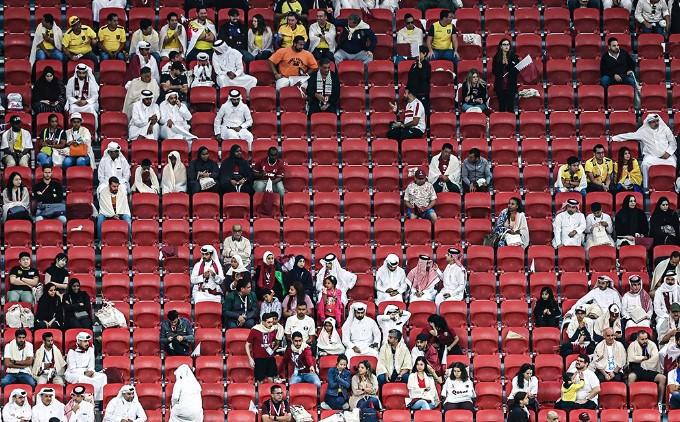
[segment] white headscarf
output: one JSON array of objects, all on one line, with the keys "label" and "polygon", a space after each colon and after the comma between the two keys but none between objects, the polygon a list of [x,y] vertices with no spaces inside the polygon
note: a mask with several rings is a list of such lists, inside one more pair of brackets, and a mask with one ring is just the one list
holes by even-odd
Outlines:
[{"label": "white headscarf", "polygon": [[181,364],[174,372],[176,380],[175,389],[180,383],[183,390],[191,389],[199,392],[202,391],[200,384],[197,380],[190,367],[185,364]]},{"label": "white headscarf", "polygon": [[143,170],[141,166],[138,166],[135,172],[133,190],[142,193],[153,193],[157,194],[160,193],[159,184],[156,172],[151,168],[149,172],[150,176],[151,186],[145,184],[142,179],[142,174]]},{"label": "white headscarf", "polygon": [[121,400],[126,401],[122,394],[130,392],[134,393],[134,396],[132,402],[136,402],[139,403],[138,396],[137,396],[135,387],[132,385],[123,385],[119,390],[119,391],[116,397]]},{"label": "white headscarf", "polygon": [[[323,350],[328,351],[342,348],[344,351],[344,346],[341,338],[337,330],[336,325],[336,321],[333,317],[328,317],[323,321],[322,328],[319,334],[318,339],[318,347]],[[333,328],[331,334],[327,333],[324,327],[325,323],[330,323]]]},{"label": "white headscarf", "polygon": [[[393,254],[389,254],[386,258],[381,267],[377,270],[376,275],[376,279],[389,280],[388,285],[395,285],[400,283],[406,279],[406,275],[404,269],[398,265],[399,263],[399,259],[397,255]],[[388,262],[396,262],[397,266],[395,270],[391,271],[388,266]]]},{"label": "white headscarf", "polygon": [[[187,187],[187,174],[186,169],[180,158],[180,154],[176,151],[173,151],[168,154],[168,163],[163,167],[162,174],[162,189],[163,193],[180,192],[185,192]],[[174,169],[170,161],[170,157],[176,157],[176,163]]]},{"label": "white headscarf", "polygon": [[[356,322],[355,312],[357,310],[362,310],[367,311],[367,305],[362,302],[354,302],[350,307],[350,311],[347,318],[342,327],[343,332],[348,331],[346,332],[351,332],[352,326]],[[372,319],[366,315],[363,319],[367,318]]]},{"label": "white headscarf", "polygon": [[[237,260],[238,264],[237,268],[235,270],[230,264],[229,266],[226,275],[231,275],[234,273],[239,273],[246,272],[248,271],[246,267],[244,265],[241,257],[237,254],[233,254],[231,258]],[[266,253],[265,256],[266,258]]]},{"label": "white headscarf", "polygon": [[[31,419],[32,411],[30,404],[28,402],[28,395],[26,391],[20,388],[12,389],[10,396],[7,401],[2,410],[3,421],[12,422],[18,421],[21,419]],[[15,397],[22,394],[23,393],[26,397],[22,406],[18,406],[15,402]]]}]

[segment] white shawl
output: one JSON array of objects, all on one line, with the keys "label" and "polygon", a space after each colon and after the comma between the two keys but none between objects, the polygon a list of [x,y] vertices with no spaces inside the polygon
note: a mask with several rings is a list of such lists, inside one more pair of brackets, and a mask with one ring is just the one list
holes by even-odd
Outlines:
[{"label": "white shawl", "polygon": [[203,288],[209,289],[222,290],[221,284],[224,279],[224,274],[222,266],[219,260],[219,257],[214,247],[210,245],[205,245],[200,249],[205,248],[210,249],[211,255],[211,260],[210,264],[216,267],[215,275],[208,278],[206,282],[204,278],[203,274],[200,270],[203,262],[202,258],[197,261],[192,269],[191,278],[191,283],[195,285],[198,284],[204,284]]},{"label": "white shawl", "polygon": [[32,410],[32,422],[48,422],[52,418],[58,418],[62,422],[66,422],[66,418],[64,412],[64,404],[57,400],[57,398],[53,396],[52,400],[49,406],[45,406],[40,398],[38,394],[35,405]]},{"label": "white shawl", "polygon": [[[151,70],[151,74],[153,79],[158,83],[160,83],[160,79],[159,66],[154,56],[150,54],[148,60],[144,58],[140,51],[140,47],[138,42],[136,49],[136,54],[139,60],[140,64],[140,69],[147,67]],[[157,98],[157,94],[154,98],[154,102]]]},{"label": "white shawl", "polygon": [[19,388],[11,390],[11,396],[6,400],[6,404],[2,409],[2,418],[4,422],[18,422],[22,419],[30,420],[32,416],[32,409],[28,402],[28,398],[27,396],[22,406],[18,406],[15,402],[15,396],[25,391]]},{"label": "white shawl", "polygon": [[115,215],[131,215],[127,197],[127,192],[123,183],[120,184],[116,196],[116,207],[114,210],[112,203],[111,196],[108,183],[100,185],[97,191],[100,209],[99,213],[109,218]]},{"label": "white shawl", "polygon": [[189,41],[189,46],[185,53],[187,53],[193,50],[197,42],[199,37],[206,29],[209,31],[217,38],[217,32],[214,24],[208,19],[206,19],[206,24],[204,25],[199,22],[198,19],[195,19],[190,22],[188,26],[188,30],[192,32]]},{"label": "white shawl", "polygon": [[[31,65],[35,65],[35,58],[37,50],[38,45],[42,43],[44,39],[44,33],[46,30],[43,26],[41,21],[36,27],[33,41],[29,58]],[[55,49],[61,51],[62,49],[62,41],[63,33],[59,26],[54,21],[52,31],[53,31],[54,43]]]},{"label": "white shawl", "polygon": [[342,301],[345,306],[348,302],[347,293],[356,283],[357,279],[356,275],[342,268],[336,256],[332,262],[332,267],[330,271],[327,271],[326,266],[326,262],[324,259],[320,259],[321,269],[317,272],[316,279],[316,287],[319,298],[323,291],[323,282],[327,276],[332,275],[337,279],[337,288],[341,290],[342,294]]},{"label": "white shawl", "polygon": [[[328,354],[334,355],[344,353],[345,347],[339,334],[336,327],[336,319],[329,317],[325,319],[317,340],[317,345],[320,350]],[[332,324],[333,328],[332,333],[328,334],[323,326],[327,323]]]},{"label": "white shawl", "polygon": [[160,189],[158,179],[155,171],[152,169],[149,171],[151,183],[151,187],[142,182],[142,174],[143,170],[141,166],[136,168],[134,178],[134,184],[132,188],[133,192],[147,193],[151,193],[160,194]]},{"label": "white shawl", "polygon": [[[449,181],[460,187],[461,179],[461,164],[459,159],[453,154],[450,155],[449,163],[445,171],[444,175],[448,176]],[[429,166],[428,177],[428,181],[433,184],[436,184],[441,173],[439,169],[439,160],[442,152],[432,157]]]},{"label": "white shawl", "polygon": [[[180,154],[176,151],[173,151],[168,154],[168,163],[163,167],[162,174],[162,189],[163,193],[180,192],[185,192],[187,188],[187,174],[186,169],[180,158]],[[176,163],[174,169],[169,159],[172,155],[176,158]]]},{"label": "white shawl", "polygon": [[[106,408],[103,422],[118,422],[123,419],[131,420],[134,422],[145,422],[147,418],[144,410],[133,387],[130,385],[123,385],[120,389],[116,397],[109,402]],[[131,390],[135,393],[132,401],[128,401],[123,397],[123,393]]]}]

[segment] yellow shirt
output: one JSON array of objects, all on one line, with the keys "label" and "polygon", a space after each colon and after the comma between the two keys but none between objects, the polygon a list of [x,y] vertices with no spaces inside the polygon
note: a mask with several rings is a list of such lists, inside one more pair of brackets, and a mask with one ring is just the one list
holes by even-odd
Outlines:
[{"label": "yellow shirt", "polygon": [[284,1],[281,5],[281,13],[283,16],[280,21],[280,25],[284,25],[286,23],[287,17],[286,15],[290,12],[295,12],[299,16],[302,14],[303,8],[302,4],[298,1],[292,2]]},{"label": "yellow shirt", "polygon": [[[53,50],[55,48],[54,44],[53,44],[49,42],[43,36],[43,49],[49,51]],[[53,40],[54,36],[53,30],[51,30],[45,29],[44,34],[49,35]]]},{"label": "yellow shirt", "polygon": [[587,160],[585,164],[584,169],[586,173],[591,173],[594,177],[596,182],[603,184],[607,182],[614,169],[614,164],[612,160],[605,157],[602,164],[597,163],[596,158],[592,157],[591,159]]},{"label": "yellow shirt", "polygon": [[442,26],[439,21],[435,21],[428,32],[428,36],[432,36],[432,48],[435,50],[449,50],[453,49],[452,34],[455,33],[453,23],[446,26]]},{"label": "yellow shirt", "polygon": [[254,40],[254,45],[260,49],[264,48],[263,47],[263,35],[257,34],[256,33]]},{"label": "yellow shirt", "polygon": [[584,387],[585,381],[581,380],[577,383],[573,383],[566,389],[563,385],[561,388],[562,395],[561,396],[561,400],[567,402],[576,402],[576,397],[577,391]]},{"label": "yellow shirt", "polygon": [[[194,48],[205,51],[207,50],[211,50],[213,47],[213,42],[211,42],[203,40],[198,40],[200,41],[197,41]],[[207,29],[207,24],[212,22],[210,20],[206,20],[206,24],[203,33],[199,34],[196,34],[197,37],[203,34],[211,32]],[[191,25],[195,28],[197,27],[195,26],[193,21],[189,24]]]},{"label": "yellow shirt", "polygon": [[[178,50],[181,48],[181,44],[178,38],[174,38],[170,41],[165,43],[162,47],[162,49],[174,50]],[[174,36],[176,32],[177,31],[169,28],[168,27],[166,38],[165,37],[166,40]]]},{"label": "yellow shirt", "polygon": [[559,177],[562,179],[567,179],[575,181],[580,181],[583,177],[585,172],[583,166],[579,165],[578,171],[572,176],[569,170],[569,165],[565,164],[560,167],[559,172]]},{"label": "yellow shirt", "polygon": [[16,138],[13,146],[13,150],[19,152],[19,151],[23,151],[22,132],[21,130],[20,130]]},{"label": "yellow shirt", "polygon": [[306,30],[304,26],[299,23],[294,30],[287,25],[282,25],[279,29],[279,33],[281,37],[281,48],[287,48],[292,46],[293,40],[296,36],[303,36],[306,41],[308,39]]},{"label": "yellow shirt", "polygon": [[[626,179],[629,179],[629,183],[642,186],[642,176],[638,161],[634,159],[632,160],[633,168],[629,173],[627,166],[622,169],[621,177],[615,182],[619,184],[624,184]],[[614,163],[614,167],[613,171],[616,176],[618,173],[618,163]]]},{"label": "yellow shirt", "polygon": [[[323,49],[328,49],[329,47],[329,46],[325,38],[321,37],[318,45],[316,48]],[[328,25],[327,23],[326,28],[322,28],[320,29],[324,29],[326,32],[330,27],[329,23]]]},{"label": "yellow shirt", "polygon": [[104,26],[99,29],[98,37],[104,48],[108,52],[114,52],[118,51],[121,46],[125,44],[126,40],[126,33],[124,27],[118,26],[114,31],[110,30],[108,26]]},{"label": "yellow shirt", "polygon": [[73,54],[86,54],[92,51],[91,41],[97,37],[96,33],[89,27],[85,25],[82,25],[80,34],[74,34],[71,29],[67,30],[62,39],[62,43],[63,47]]}]

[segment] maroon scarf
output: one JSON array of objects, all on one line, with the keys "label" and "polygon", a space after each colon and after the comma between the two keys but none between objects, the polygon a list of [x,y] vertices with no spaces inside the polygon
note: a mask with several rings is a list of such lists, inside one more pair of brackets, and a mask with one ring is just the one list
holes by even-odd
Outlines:
[{"label": "maroon scarf", "polygon": [[88,74],[85,79],[83,86],[82,92],[81,93],[79,79],[76,75],[76,77],[74,83],[74,90],[76,94],[76,97],[79,92],[80,92],[80,99],[83,100],[87,99],[88,96],[89,98],[89,74]]}]

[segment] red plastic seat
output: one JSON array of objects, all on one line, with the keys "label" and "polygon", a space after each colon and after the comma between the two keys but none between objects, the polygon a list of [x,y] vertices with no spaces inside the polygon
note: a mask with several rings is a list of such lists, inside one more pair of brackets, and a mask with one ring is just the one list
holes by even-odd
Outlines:
[{"label": "red plastic seat", "polygon": [[282,112],[299,112],[305,109],[305,99],[301,95],[300,89],[298,87],[291,86],[279,89],[279,105]]},{"label": "red plastic seat", "polygon": [[519,131],[520,135],[530,138],[537,138],[545,135],[546,131],[546,127],[545,116],[543,112],[525,112],[520,115],[520,122]]},{"label": "red plastic seat", "polygon": [[491,213],[491,196],[487,193],[477,192],[465,194],[465,215],[469,218],[489,218]]},{"label": "red plastic seat", "polygon": [[[486,134],[486,128],[487,124],[485,115],[482,113],[463,113],[460,117],[460,128],[461,136],[467,138],[483,138]],[[450,129],[455,128],[455,118],[452,118],[451,115],[443,114],[435,116],[434,113],[431,117],[431,134],[434,127],[434,123],[437,123],[442,126],[441,131],[444,136],[437,136],[440,137],[451,137],[455,131]]]},{"label": "red plastic seat", "polygon": [[[663,59],[643,59],[645,58],[639,60],[640,68],[639,77],[640,81],[643,85],[648,84],[663,84],[666,80],[666,66]],[[671,79],[673,79],[673,75],[671,75]]]},{"label": "red plastic seat", "polygon": [[129,340],[130,336],[127,328],[107,328],[102,335],[102,345],[105,356],[128,356],[130,352],[130,347]]},{"label": "red plastic seat", "polygon": [[132,271],[135,273],[160,273],[160,266],[158,248],[154,246],[138,246],[132,249]]},{"label": "red plastic seat", "polygon": [[[405,399],[409,397],[408,390],[406,384],[400,383],[387,383],[383,385],[381,397],[383,406],[388,410],[397,409],[403,409],[405,406]],[[295,384],[299,386],[304,384]]]},{"label": "red plastic seat", "polygon": [[[394,65],[392,61],[386,60],[374,60],[367,65],[369,86],[391,87],[394,83]],[[345,84],[343,80],[343,84]]]},{"label": "red plastic seat", "polygon": [[[162,293],[160,276],[157,274],[135,274],[133,277],[133,292],[135,299],[139,300],[154,301],[159,301]],[[168,283],[167,278],[166,279],[166,283]]]},{"label": "red plastic seat", "polygon": [[661,191],[673,191],[675,184],[675,167],[668,165],[654,165],[649,168],[649,178],[648,185],[651,189]]},{"label": "red plastic seat", "polygon": [[68,255],[69,270],[74,273],[83,274],[94,274],[95,264],[95,256],[94,251],[91,247],[85,246],[75,246],[68,249]]},{"label": "red plastic seat", "polygon": [[554,259],[555,251],[552,246],[538,245],[533,245],[528,247],[527,256],[527,262],[529,263],[529,267],[533,267],[537,271],[542,272],[554,270]]},{"label": "red plastic seat", "polygon": [[[482,245],[485,237],[492,229],[490,220],[482,218],[470,218],[465,220],[464,228],[465,236],[465,240],[468,244],[477,245]],[[491,264],[493,264],[493,254],[491,254]],[[470,259],[469,254],[467,259]]]},{"label": "red plastic seat", "polygon": [[604,113],[597,111],[586,111],[580,114],[580,125],[579,132],[581,136],[592,137],[597,137],[602,135],[605,131],[605,118]]},{"label": "red plastic seat", "polygon": [[579,33],[590,33],[599,32],[600,24],[599,10],[595,8],[576,8],[573,13],[575,30]]},{"label": "red plastic seat", "polygon": [[644,272],[646,269],[646,250],[644,246],[638,245],[628,245],[620,247],[619,252],[619,256],[620,266],[623,271],[630,272]]},{"label": "red plastic seat", "polygon": [[[570,111],[574,110],[574,93],[572,85],[554,85],[549,88],[548,95],[548,109],[556,111]],[[552,123],[552,115],[551,117],[551,125]]]},{"label": "red plastic seat", "polygon": [[602,409],[622,409],[626,407],[627,403],[627,393],[626,384],[622,382],[609,382],[605,383],[602,383],[600,387],[599,399],[599,403]]},{"label": "red plastic seat", "polygon": [[616,267],[616,250],[614,247],[606,245],[599,246],[593,246],[588,251],[588,259],[590,270],[600,272],[608,272],[615,271]]},{"label": "red plastic seat", "polygon": [[[401,200],[399,192],[378,192],[374,194],[374,205],[375,217],[384,218],[397,218],[401,216]],[[347,196],[349,193],[345,195],[345,207],[347,210]]]},{"label": "red plastic seat", "polygon": [[313,168],[312,171],[312,185],[314,191],[329,192],[339,191],[339,174],[337,166],[327,166],[321,165]]},{"label": "red plastic seat", "polygon": [[633,106],[634,92],[632,87],[628,85],[613,85],[608,88],[607,94],[609,109],[612,110],[631,110]]},{"label": "red plastic seat", "polygon": [[[552,84],[558,84],[563,85],[567,84],[571,85],[572,81],[572,62],[570,58],[559,59],[557,58],[550,58],[547,63],[546,68],[546,80]],[[599,72],[599,66],[598,68],[598,74]]]},{"label": "red plastic seat", "polygon": [[[393,192],[399,190],[399,174],[398,169],[392,166],[375,166],[372,171],[373,175],[373,190],[381,192]],[[346,172],[346,168],[343,174]]]},{"label": "red plastic seat", "polygon": [[599,59],[585,59],[583,58],[576,61],[576,80],[580,82],[580,83],[594,85],[599,84],[600,76]]},{"label": "red plastic seat", "polygon": [[7,7],[4,11],[4,30],[8,33],[25,33],[29,31],[30,27],[30,11],[28,8],[20,7]]},{"label": "red plastic seat", "polygon": [[127,246],[129,235],[129,228],[128,223],[122,220],[108,219],[102,225],[102,233],[101,240],[103,246]]},{"label": "red plastic seat", "polygon": [[338,76],[341,82],[341,85],[354,86],[364,85],[364,66],[363,62],[355,60],[343,60],[338,67]]},{"label": "red plastic seat", "polygon": [[497,324],[497,306],[494,300],[474,300],[470,305],[471,325],[474,327],[495,327]]},{"label": "red plastic seat", "polygon": [[539,354],[553,355],[559,347],[560,343],[559,329],[551,327],[535,327],[532,332],[532,351]]},{"label": "red plastic seat", "polygon": [[[485,27],[487,32],[495,34],[503,34],[509,31],[510,27],[510,14],[508,8],[493,8],[489,7],[485,12]],[[478,29],[476,29],[470,32],[477,32]]]},{"label": "red plastic seat", "polygon": [[369,172],[367,167],[363,165],[360,166],[356,165],[348,165],[343,168],[343,191],[348,192],[360,192],[368,190],[369,180]]},{"label": "red plastic seat", "polygon": [[500,383],[490,382],[479,382],[475,385],[476,397],[476,404],[479,409],[498,409],[502,404],[502,391]]},{"label": "red plastic seat", "polygon": [[160,335],[159,330],[155,328],[136,328],[133,332],[133,342],[136,353],[142,356],[147,356],[158,355],[160,352],[160,345],[159,341]]},{"label": "red plastic seat", "polygon": [[568,33],[570,29],[570,17],[568,9],[561,7],[547,7],[544,11],[544,24],[545,30],[549,33],[548,36],[553,35],[560,35],[555,33],[559,33],[561,34]]}]

